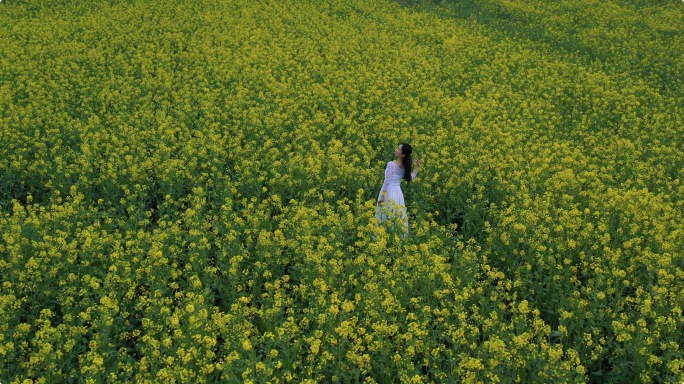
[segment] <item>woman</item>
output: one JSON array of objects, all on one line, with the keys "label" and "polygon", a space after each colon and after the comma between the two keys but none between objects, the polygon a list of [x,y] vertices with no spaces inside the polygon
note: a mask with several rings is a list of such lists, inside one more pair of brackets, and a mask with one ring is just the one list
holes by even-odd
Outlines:
[{"label": "woman", "polygon": [[[396,220],[400,220],[404,230],[404,237],[408,232],[408,228],[407,211],[405,206],[403,193],[400,187],[400,183],[402,178],[409,182],[417,176],[420,166],[420,162],[417,158],[413,163],[411,157],[412,151],[412,147],[406,143],[401,143],[395,151],[396,160],[387,162],[385,173],[385,178],[378,198],[375,217],[381,222],[388,220],[392,221]],[[412,171],[412,164],[415,163],[415,171]]]}]

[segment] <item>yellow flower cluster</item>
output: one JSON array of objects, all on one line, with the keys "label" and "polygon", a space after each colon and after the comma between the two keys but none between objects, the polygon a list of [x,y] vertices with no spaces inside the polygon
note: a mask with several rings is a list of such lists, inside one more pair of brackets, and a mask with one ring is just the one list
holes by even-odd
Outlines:
[{"label": "yellow flower cluster", "polygon": [[[105,382],[252,382],[485,383],[684,382],[684,108],[684,39],[684,13],[680,4],[614,0],[488,0],[464,2],[339,0],[335,1],[20,1],[0,1],[0,248],[0,383]],[[418,179],[403,185],[410,228],[408,236],[376,223],[373,213],[385,166],[398,142],[410,142],[422,164]]]}]

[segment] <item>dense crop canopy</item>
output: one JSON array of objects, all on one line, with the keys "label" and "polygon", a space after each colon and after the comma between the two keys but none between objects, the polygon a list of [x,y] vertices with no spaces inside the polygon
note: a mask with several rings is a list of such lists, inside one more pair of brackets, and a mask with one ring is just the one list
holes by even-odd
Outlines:
[{"label": "dense crop canopy", "polygon": [[[398,1],[218,1],[59,1],[5,0],[0,3],[0,291],[0,382],[282,382],[684,382],[684,43],[684,4],[678,1],[496,0],[442,2]],[[410,237],[404,238],[373,220],[384,168],[398,142],[410,142],[422,164],[420,177],[403,187],[409,211]]]}]

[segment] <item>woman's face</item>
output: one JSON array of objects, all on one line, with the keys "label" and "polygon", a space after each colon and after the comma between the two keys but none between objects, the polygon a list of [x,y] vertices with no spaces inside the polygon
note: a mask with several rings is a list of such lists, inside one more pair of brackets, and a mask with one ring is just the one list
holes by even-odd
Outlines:
[{"label": "woman's face", "polygon": [[405,156],[403,155],[402,150],[402,145],[400,145],[396,148],[395,152],[395,156],[398,158],[401,158]]}]

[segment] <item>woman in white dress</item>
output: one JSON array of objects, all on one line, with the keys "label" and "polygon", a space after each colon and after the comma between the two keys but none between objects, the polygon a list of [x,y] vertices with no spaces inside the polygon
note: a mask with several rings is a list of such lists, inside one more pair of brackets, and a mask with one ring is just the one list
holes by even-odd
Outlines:
[{"label": "woman in white dress", "polygon": [[[377,200],[377,204],[375,216],[380,223],[388,221],[394,225],[399,224],[403,227],[404,237],[408,232],[408,225],[407,210],[405,205],[403,193],[400,186],[402,178],[409,182],[417,177],[420,166],[420,161],[416,158],[413,162],[411,158],[412,148],[408,143],[401,143],[395,151],[396,160],[387,162],[385,173],[385,178]],[[412,172],[412,166],[415,162],[415,170]]]}]

